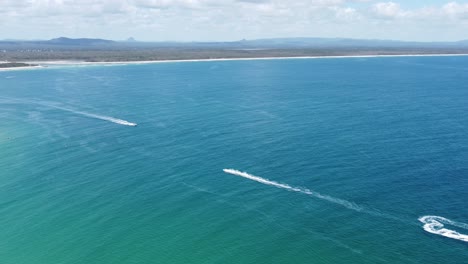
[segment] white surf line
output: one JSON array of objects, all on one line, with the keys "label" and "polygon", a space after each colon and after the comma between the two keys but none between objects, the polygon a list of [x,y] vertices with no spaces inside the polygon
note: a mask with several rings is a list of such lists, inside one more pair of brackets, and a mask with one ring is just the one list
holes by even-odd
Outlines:
[{"label": "white surf line", "polygon": [[274,60],[284,60],[317,59],[332,59],[355,58],[381,58],[404,57],[451,57],[468,56],[468,54],[463,53],[459,54],[451,54],[449,53],[445,54],[405,54],[363,55],[347,55],[325,56],[296,56],[274,57],[250,57],[228,58],[197,59],[152,60],[144,61],[121,61],[99,62],[73,61],[28,61],[28,63],[38,64],[44,68],[44,66],[51,66],[55,67],[66,66],[85,66],[120,65],[133,65],[167,63],[196,62],[238,61]]},{"label": "white surf line", "polygon": [[78,111],[76,110],[58,106],[53,105],[49,104],[37,103],[44,106],[58,109],[69,112],[88,117],[102,120],[107,121],[118,124],[127,126],[131,126],[133,127],[137,126],[137,123],[133,123],[125,120],[112,117],[90,113],[82,111]]},{"label": "white surf line", "polygon": [[445,228],[444,229],[444,225],[450,225],[464,229],[468,231],[468,224],[463,223],[454,221],[443,217],[437,216],[424,216],[417,219],[424,224],[423,229],[430,233],[454,239],[461,241],[468,242],[468,235],[459,233],[459,232]]},{"label": "white surf line", "polygon": [[238,176],[245,178],[264,184],[284,189],[291,191],[298,192],[305,194],[340,205],[352,210],[360,212],[365,209],[358,205],[354,203],[341,199],[318,193],[305,188],[297,187],[293,187],[286,184],[280,183],[273,181],[257,176],[253,175],[233,169],[223,169],[224,172],[230,174]]},{"label": "white surf line", "polygon": [[36,66],[30,66],[16,67],[4,68],[0,68],[0,72],[15,71],[26,70],[39,69],[44,68],[44,66],[38,65]]}]

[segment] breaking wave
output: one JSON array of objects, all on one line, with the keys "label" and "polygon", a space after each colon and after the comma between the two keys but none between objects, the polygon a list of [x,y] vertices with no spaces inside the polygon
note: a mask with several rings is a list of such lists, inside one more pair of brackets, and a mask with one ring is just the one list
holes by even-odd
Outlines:
[{"label": "breaking wave", "polygon": [[462,241],[468,242],[468,235],[462,234],[456,231],[445,228],[444,224],[445,225],[449,225],[468,230],[468,224],[463,223],[454,221],[443,217],[437,216],[424,216],[417,219],[424,224],[423,226],[424,230],[430,233]]},{"label": "breaking wave", "polygon": [[317,192],[310,190],[306,188],[299,187],[295,187],[282,183],[275,182],[258,176],[252,175],[246,172],[242,172],[234,169],[223,169],[224,172],[230,174],[238,176],[245,178],[267,185],[273,186],[279,188],[285,189],[290,191],[299,192],[305,194],[330,202],[340,205],[352,210],[359,211],[359,212],[364,210],[363,208],[356,204],[345,200],[321,194]]}]

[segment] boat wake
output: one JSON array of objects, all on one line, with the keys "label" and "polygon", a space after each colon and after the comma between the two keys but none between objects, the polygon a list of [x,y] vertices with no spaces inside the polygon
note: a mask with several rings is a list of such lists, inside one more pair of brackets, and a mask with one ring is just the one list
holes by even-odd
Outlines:
[{"label": "boat wake", "polygon": [[[273,181],[241,171],[233,169],[223,169],[224,172],[233,175],[238,176],[264,184],[287,190],[305,194],[336,204],[340,205],[352,210],[399,221],[403,221],[403,220],[390,215],[384,214],[377,211],[364,208],[352,202],[326,195],[324,195],[306,188],[298,187],[294,187],[287,184]],[[444,228],[444,225],[449,225],[468,230],[468,224],[457,222],[438,216],[424,216],[417,219],[424,224],[423,228],[427,232],[462,241],[468,242],[468,235],[462,234],[456,231]]]},{"label": "boat wake", "polygon": [[112,117],[95,114],[82,111],[79,111],[71,109],[53,105],[48,105],[46,106],[73,113],[87,117],[102,120],[107,121],[121,125],[129,126],[133,126],[133,127],[137,126],[137,124],[125,120]]},{"label": "boat wake", "polygon": [[252,175],[247,173],[232,169],[223,169],[224,172],[230,174],[238,176],[252,180],[263,184],[272,186],[288,190],[305,194],[330,202],[340,205],[352,210],[357,211],[363,211],[363,208],[356,204],[345,200],[321,194],[317,192],[310,190],[306,188],[298,187],[293,187],[284,183],[280,183],[263,178],[258,176]]},{"label": "boat wake", "polygon": [[445,228],[445,225],[449,225],[468,230],[468,224],[463,223],[450,220],[446,218],[438,216],[424,216],[417,219],[424,224],[423,229],[430,233],[462,241],[468,242],[468,235],[462,234],[456,231]]},{"label": "boat wake", "polygon": [[4,100],[5,102],[0,101],[2,103],[9,103],[18,104],[16,103],[25,104],[33,104],[56,109],[80,115],[91,118],[107,121],[117,124],[122,125],[136,127],[137,123],[130,122],[125,120],[112,117],[103,115],[100,115],[83,111],[80,111],[65,107],[60,106],[53,102],[49,102],[30,100],[19,99],[0,96],[0,100]]}]

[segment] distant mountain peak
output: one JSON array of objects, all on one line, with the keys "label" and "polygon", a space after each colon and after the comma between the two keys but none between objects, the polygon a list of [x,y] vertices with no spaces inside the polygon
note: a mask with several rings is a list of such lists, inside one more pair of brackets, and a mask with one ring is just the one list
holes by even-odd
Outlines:
[{"label": "distant mountain peak", "polygon": [[115,43],[114,41],[110,40],[101,39],[85,38],[75,38],[77,39],[64,37],[58,37],[60,38],[56,38],[46,41],[47,42],[51,44],[70,45],[79,45],[77,46],[86,45],[95,45],[110,44]]}]

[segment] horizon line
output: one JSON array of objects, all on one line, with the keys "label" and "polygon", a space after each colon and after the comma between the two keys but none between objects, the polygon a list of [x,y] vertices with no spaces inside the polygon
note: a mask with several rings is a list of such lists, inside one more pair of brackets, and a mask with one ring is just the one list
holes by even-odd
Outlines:
[{"label": "horizon line", "polygon": [[59,36],[54,38],[34,39],[26,39],[10,38],[1,39],[0,42],[9,41],[22,41],[26,42],[43,41],[48,41],[60,39],[64,39],[77,40],[81,39],[92,40],[103,40],[117,42],[129,42],[152,43],[227,43],[248,41],[271,40],[292,40],[305,39],[328,40],[347,40],[370,41],[402,42],[403,43],[455,43],[459,42],[468,41],[468,38],[455,40],[411,40],[391,39],[369,38],[365,38],[335,37],[317,37],[313,36],[277,37],[255,38],[247,39],[247,38],[232,40],[139,40],[133,37],[130,37],[126,39],[116,39],[97,37],[73,37]]}]

